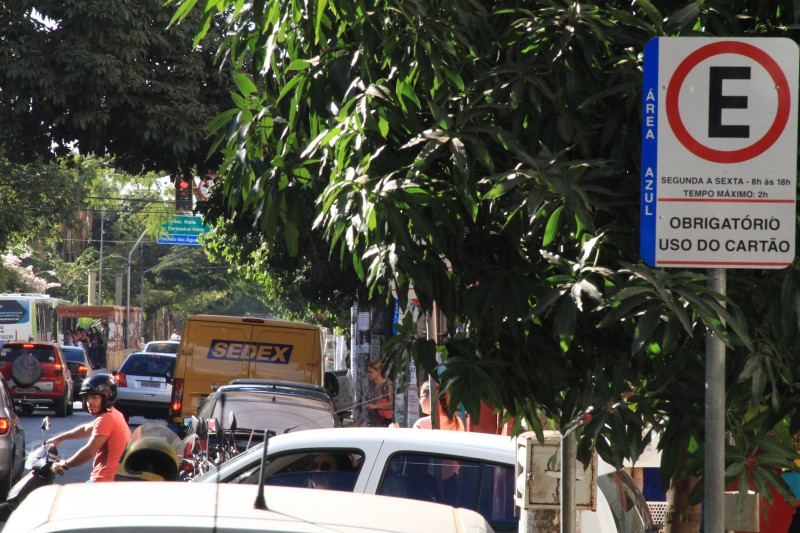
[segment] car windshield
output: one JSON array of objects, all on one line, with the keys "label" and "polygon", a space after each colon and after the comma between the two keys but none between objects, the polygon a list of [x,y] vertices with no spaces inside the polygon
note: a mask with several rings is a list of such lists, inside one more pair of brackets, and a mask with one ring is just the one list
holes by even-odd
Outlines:
[{"label": "car windshield", "polygon": [[228,420],[227,415],[231,412],[235,413],[237,427],[243,429],[270,429],[280,433],[289,428],[305,429],[326,428],[334,427],[334,417],[326,406],[316,401],[300,398],[261,393],[229,393],[224,394],[224,406],[222,397],[215,402],[211,417],[220,420]]},{"label": "car windshield", "polygon": [[66,347],[62,349],[62,350],[68,362],[72,362],[85,363],[85,353],[83,349],[79,348],[74,348]]},{"label": "car windshield", "polygon": [[163,342],[149,342],[145,347],[145,352],[156,353],[163,353],[176,354],[178,353],[179,343]]},{"label": "car windshield", "polygon": [[176,359],[173,357],[150,354],[131,354],[125,361],[119,370],[120,373],[129,375],[157,377],[158,376],[164,377],[173,374]]},{"label": "car windshield", "polygon": [[15,346],[3,346],[0,350],[0,359],[8,361],[12,361],[25,354],[29,354],[36,358],[40,362],[51,362],[55,361],[55,355],[52,347],[44,346],[35,347]]}]

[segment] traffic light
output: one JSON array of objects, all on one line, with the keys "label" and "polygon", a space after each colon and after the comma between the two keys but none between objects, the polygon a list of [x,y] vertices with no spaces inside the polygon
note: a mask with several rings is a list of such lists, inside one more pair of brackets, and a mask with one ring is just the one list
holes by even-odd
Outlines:
[{"label": "traffic light", "polygon": [[193,179],[185,177],[178,177],[175,182],[175,209],[179,211],[191,211],[193,208]]}]

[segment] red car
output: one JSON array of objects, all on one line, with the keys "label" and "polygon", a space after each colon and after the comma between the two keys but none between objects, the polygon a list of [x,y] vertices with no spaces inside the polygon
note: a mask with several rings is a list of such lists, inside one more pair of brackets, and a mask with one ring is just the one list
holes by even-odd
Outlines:
[{"label": "red car", "polygon": [[13,341],[0,345],[0,372],[9,384],[13,401],[22,403],[23,412],[31,413],[36,405],[52,407],[57,417],[71,415],[73,411],[73,380],[64,355],[57,344],[45,342],[29,342]]}]

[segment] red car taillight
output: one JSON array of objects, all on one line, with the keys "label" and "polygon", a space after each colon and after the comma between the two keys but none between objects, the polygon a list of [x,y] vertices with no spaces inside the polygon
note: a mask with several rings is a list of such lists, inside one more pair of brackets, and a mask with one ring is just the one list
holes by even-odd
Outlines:
[{"label": "red car taillight", "polygon": [[0,435],[5,435],[9,432],[10,428],[10,422],[8,418],[0,418]]},{"label": "red car taillight", "polygon": [[59,377],[64,375],[64,373],[62,365],[58,362],[57,361],[54,365],[54,375],[55,377]]},{"label": "red car taillight", "polygon": [[85,377],[88,373],[88,369],[85,365],[79,364],[77,368],[77,369],[79,376],[81,376]]},{"label": "red car taillight", "polygon": [[172,393],[170,411],[170,415],[180,415],[182,407],[183,386],[184,384],[182,378],[175,378],[173,384],[172,389]]},{"label": "red car taillight", "polygon": [[121,373],[117,373],[115,376],[116,382],[117,380],[118,387],[123,387],[127,388],[127,379],[125,374]]}]

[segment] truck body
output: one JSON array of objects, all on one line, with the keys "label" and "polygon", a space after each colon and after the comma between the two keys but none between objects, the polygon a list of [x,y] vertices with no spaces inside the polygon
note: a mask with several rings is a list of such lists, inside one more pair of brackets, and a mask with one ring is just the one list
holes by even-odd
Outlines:
[{"label": "truck body", "polygon": [[169,424],[183,426],[183,420],[196,412],[202,400],[218,387],[238,378],[253,378],[281,380],[323,385],[322,353],[324,344],[323,333],[319,327],[309,324],[266,318],[205,315],[194,315],[187,318],[182,334],[176,362],[171,405],[168,420]]}]

